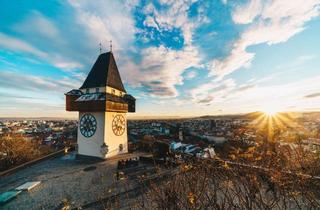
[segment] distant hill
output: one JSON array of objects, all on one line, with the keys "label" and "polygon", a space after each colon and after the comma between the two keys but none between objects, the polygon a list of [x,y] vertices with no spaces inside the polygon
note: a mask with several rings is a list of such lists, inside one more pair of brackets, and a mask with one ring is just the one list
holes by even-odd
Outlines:
[{"label": "distant hill", "polygon": [[[245,113],[243,114],[225,115],[206,115],[192,118],[195,119],[218,119],[216,118],[223,119],[239,119],[239,118],[251,120],[256,119],[263,115],[265,115],[265,113],[260,111],[256,111],[256,112]],[[311,118],[316,118],[320,119],[320,112],[282,112],[278,114],[286,118],[291,119],[306,117]]]},{"label": "distant hill", "polygon": [[264,113],[259,111],[255,111],[257,112],[253,112],[242,115],[243,118],[250,119],[256,119],[261,116],[265,114]]},{"label": "distant hill", "polygon": [[[281,112],[277,114],[289,119],[293,119],[305,117],[310,118],[320,118],[320,112]],[[253,113],[248,113],[243,115],[244,118],[253,119],[255,119],[264,114],[263,112],[251,112]]]}]

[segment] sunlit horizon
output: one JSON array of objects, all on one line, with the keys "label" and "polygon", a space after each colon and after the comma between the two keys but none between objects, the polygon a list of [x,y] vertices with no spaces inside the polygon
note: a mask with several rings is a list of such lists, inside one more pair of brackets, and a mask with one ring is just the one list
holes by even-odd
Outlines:
[{"label": "sunlit horizon", "polygon": [[[287,111],[289,112],[284,111],[278,112],[270,110],[268,111],[257,110],[250,112],[235,113],[221,114],[206,114],[202,115],[174,114],[170,115],[170,114],[155,115],[149,114],[151,115],[140,115],[129,113],[127,115],[128,120],[143,119],[176,119],[206,117],[226,117],[230,116],[230,117],[239,115],[240,116],[249,116],[253,114],[259,116],[254,121],[268,119],[277,118],[282,115],[289,115],[294,119],[303,115],[303,114],[314,113],[320,113],[320,110],[306,111]],[[47,119],[45,118],[52,119],[61,119],[74,120],[78,120],[78,113],[72,113],[67,115],[36,115],[38,114],[22,115],[12,116],[12,114],[4,115],[0,115],[0,119],[42,119],[40,118]]]}]

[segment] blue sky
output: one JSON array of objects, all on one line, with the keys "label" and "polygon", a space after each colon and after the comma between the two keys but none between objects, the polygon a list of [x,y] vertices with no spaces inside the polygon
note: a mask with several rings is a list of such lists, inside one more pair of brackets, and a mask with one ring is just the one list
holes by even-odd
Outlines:
[{"label": "blue sky", "polygon": [[114,54],[127,91],[137,98],[137,116],[184,116],[230,114],[272,109],[279,111],[318,111],[320,107],[320,61],[320,38],[319,0],[297,0],[293,1],[281,0],[236,0],[166,0],[148,1],[130,0],[108,1],[71,0],[67,1],[20,1],[15,3],[8,0],[2,0],[0,10],[0,117],[38,117],[42,116],[59,117],[76,117],[77,113],[69,113],[65,111],[64,93],[71,89],[80,87],[92,65],[99,54],[99,43],[102,43],[103,51],[109,51],[109,40],[112,40]]}]

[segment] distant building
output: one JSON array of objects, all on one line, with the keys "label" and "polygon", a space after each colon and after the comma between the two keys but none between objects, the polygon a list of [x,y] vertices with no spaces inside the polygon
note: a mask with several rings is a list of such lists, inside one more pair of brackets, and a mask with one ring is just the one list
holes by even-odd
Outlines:
[{"label": "distant building", "polygon": [[184,130],[180,128],[179,131],[179,140],[182,141],[184,140],[183,131]]},{"label": "distant building", "polygon": [[212,142],[216,144],[220,144],[226,142],[226,138],[223,136],[203,136],[210,142]]},{"label": "distant building", "polygon": [[216,121],[214,120],[210,120],[210,130],[214,130],[212,129],[216,128]]}]

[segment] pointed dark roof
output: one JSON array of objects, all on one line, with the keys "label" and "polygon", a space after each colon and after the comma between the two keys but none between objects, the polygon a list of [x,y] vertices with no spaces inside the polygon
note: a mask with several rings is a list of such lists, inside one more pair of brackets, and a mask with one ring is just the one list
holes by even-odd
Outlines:
[{"label": "pointed dark roof", "polygon": [[126,92],[121,79],[115,60],[113,55],[111,51],[106,53],[100,54],[98,58],[92,68],[83,84],[80,88],[80,89],[89,88],[100,87],[109,86],[124,92]]}]

